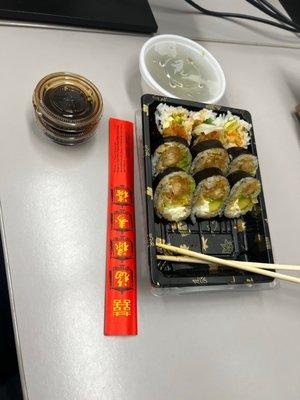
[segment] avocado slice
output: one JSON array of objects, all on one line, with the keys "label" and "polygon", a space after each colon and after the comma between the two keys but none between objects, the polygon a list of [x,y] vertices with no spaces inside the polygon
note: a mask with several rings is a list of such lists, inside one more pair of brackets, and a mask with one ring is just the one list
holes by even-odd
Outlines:
[{"label": "avocado slice", "polygon": [[188,167],[190,163],[190,160],[188,156],[179,161],[178,166],[180,168],[184,170],[186,170]]},{"label": "avocado slice", "polygon": [[251,206],[252,202],[250,197],[248,197],[240,196],[238,199],[238,204],[240,209],[242,210],[250,206]]},{"label": "avocado slice", "polygon": [[233,131],[237,129],[239,125],[237,121],[233,120],[226,122],[224,126],[225,130],[229,132],[232,131]]},{"label": "avocado slice", "polygon": [[178,115],[174,117],[174,119],[176,123],[181,124],[182,124],[183,120],[182,116]]},{"label": "avocado slice", "polygon": [[222,205],[222,199],[214,199],[216,200],[211,200],[209,203],[209,208],[210,212],[216,212]]}]

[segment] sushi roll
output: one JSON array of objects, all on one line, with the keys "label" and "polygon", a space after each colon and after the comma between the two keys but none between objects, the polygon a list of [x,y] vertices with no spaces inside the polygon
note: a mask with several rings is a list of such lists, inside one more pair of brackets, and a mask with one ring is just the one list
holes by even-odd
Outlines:
[{"label": "sushi roll", "polygon": [[188,110],[182,107],[177,107],[169,106],[161,102],[157,107],[155,113],[155,117],[156,123],[158,130],[163,137],[174,136],[183,137],[190,145],[192,135],[193,119],[191,118]]},{"label": "sushi roll", "polygon": [[221,215],[224,208],[224,205],[230,191],[230,186],[227,178],[222,175],[222,171],[216,168],[210,168],[194,174],[194,178],[197,185],[193,196],[193,200],[191,216],[192,221],[195,222],[195,218],[202,218],[206,219],[215,217]]},{"label": "sushi roll", "polygon": [[191,150],[193,155],[195,156],[191,166],[191,174],[193,175],[198,172],[208,168],[217,168],[221,170],[222,174],[226,174],[228,169],[229,163],[229,157],[227,152],[219,141],[215,140],[208,140],[199,143],[193,146]]},{"label": "sushi roll", "polygon": [[167,169],[172,167],[176,167],[188,172],[190,168],[192,157],[189,148],[184,144],[179,141],[175,140],[175,137],[171,137],[165,139],[163,144],[157,147],[154,154],[152,158],[152,168],[153,176],[155,177]]},{"label": "sushi roll", "polygon": [[190,216],[192,203],[192,198],[195,187],[195,182],[192,176],[189,175],[185,172],[175,168],[164,171],[164,176],[160,179],[154,193],[154,208],[157,216],[171,222],[178,222],[184,220]]},{"label": "sushi roll", "polygon": [[201,132],[198,134],[197,135],[193,143],[195,145],[201,142],[208,140],[217,140],[221,142],[222,144],[223,139],[222,134],[222,130],[220,127],[219,129],[215,129],[208,132]]},{"label": "sushi roll", "polygon": [[209,127],[213,126],[213,123],[217,115],[216,113],[211,110],[205,108],[201,110],[196,112],[190,112],[190,115],[193,120],[193,125],[192,134],[196,136],[201,132]]},{"label": "sushi roll", "polygon": [[254,177],[255,177],[258,166],[258,161],[257,157],[253,155],[245,149],[240,147],[233,147],[227,150],[231,159],[231,162],[229,166],[228,174],[230,174],[236,171],[243,171]]},{"label": "sushi roll", "polygon": [[191,112],[190,114],[194,121],[192,132],[192,134],[196,139],[194,140],[198,142],[206,140],[220,140],[220,136],[222,132],[222,127],[217,127],[214,123],[217,114],[211,110],[203,109],[197,112]]},{"label": "sushi roll", "polygon": [[228,179],[232,187],[226,205],[224,212],[225,217],[230,218],[237,218],[243,215],[252,210],[254,204],[258,203],[258,197],[261,191],[261,185],[258,179],[255,178],[243,171],[236,171],[229,175]]},{"label": "sushi roll", "polygon": [[250,137],[249,132],[251,128],[251,124],[250,124],[244,120],[228,111],[227,114],[222,114],[216,118],[215,122],[215,126],[222,127],[222,138],[221,140],[224,147],[226,149],[233,147],[238,147],[247,148],[250,141]]}]

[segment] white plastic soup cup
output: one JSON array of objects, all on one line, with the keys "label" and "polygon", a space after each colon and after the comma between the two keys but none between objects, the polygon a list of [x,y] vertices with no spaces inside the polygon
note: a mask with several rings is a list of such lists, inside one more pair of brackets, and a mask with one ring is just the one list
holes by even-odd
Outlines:
[{"label": "white plastic soup cup", "polygon": [[[201,95],[197,95],[197,98],[193,99],[189,98],[189,100],[202,101],[208,103],[217,103],[222,97],[224,95],[226,84],[224,73],[219,63],[210,52],[202,46],[195,42],[187,38],[175,35],[157,35],[145,42],[140,52],[139,61],[139,66],[141,77],[141,82],[143,93],[149,93],[161,95],[169,97],[178,98],[175,94],[170,92],[170,87],[162,87],[155,79],[153,75],[147,66],[147,57],[149,57],[149,51],[156,48],[164,46],[169,46],[173,49],[175,44],[180,48],[184,47],[185,53],[186,51],[191,59],[195,60],[196,65],[200,55],[203,56],[203,61],[205,61],[205,69],[210,71],[210,72],[214,77],[214,82],[213,89],[210,90],[209,98],[206,97],[201,100]],[[200,70],[201,72],[201,67],[199,63]]]}]

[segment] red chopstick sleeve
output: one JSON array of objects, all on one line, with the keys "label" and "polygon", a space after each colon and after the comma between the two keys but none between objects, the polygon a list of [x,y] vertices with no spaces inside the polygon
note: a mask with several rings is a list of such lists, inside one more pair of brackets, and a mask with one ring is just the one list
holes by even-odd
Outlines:
[{"label": "red chopstick sleeve", "polygon": [[135,228],[134,195],[134,128],[133,123],[112,118],[109,122],[109,167],[108,200],[107,245],[106,273],[104,335],[137,335],[137,306]]}]

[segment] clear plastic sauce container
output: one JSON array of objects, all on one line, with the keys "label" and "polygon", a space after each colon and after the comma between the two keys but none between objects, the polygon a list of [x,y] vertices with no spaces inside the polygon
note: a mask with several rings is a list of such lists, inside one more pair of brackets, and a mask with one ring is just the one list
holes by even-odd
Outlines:
[{"label": "clear plastic sauce container", "polygon": [[67,145],[72,145],[83,142],[89,139],[94,135],[102,115],[103,103],[101,95],[95,85],[85,78],[76,74],[65,72],[59,72],[48,75],[39,81],[35,89],[33,95],[33,103],[37,124],[40,131],[57,143]]}]

